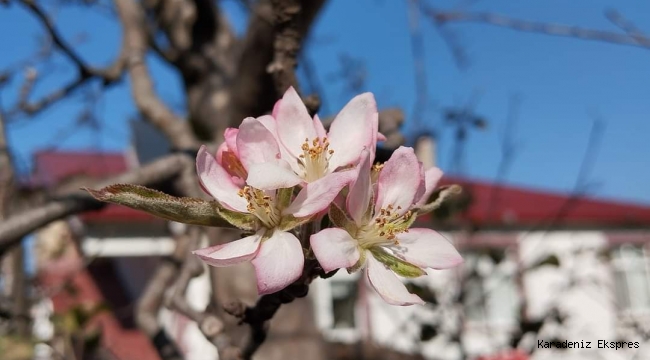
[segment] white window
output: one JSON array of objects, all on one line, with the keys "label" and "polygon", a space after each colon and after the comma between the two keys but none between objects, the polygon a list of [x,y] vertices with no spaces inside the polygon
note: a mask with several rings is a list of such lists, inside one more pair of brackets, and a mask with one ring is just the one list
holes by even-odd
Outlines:
[{"label": "white window", "polygon": [[646,251],[643,247],[627,244],[618,248],[614,251],[612,263],[614,271],[614,284],[617,303],[618,307],[625,312],[636,313],[650,313],[650,289],[648,261],[646,257]]},{"label": "white window", "polygon": [[515,263],[503,256],[503,260],[496,262],[493,257],[478,252],[463,254],[465,267],[467,272],[463,286],[464,295],[463,300],[466,320],[472,325],[511,325],[517,321],[519,310],[519,294],[514,275],[516,268]]},{"label": "white window", "polygon": [[313,284],[313,289],[316,317],[319,327],[323,332],[325,336],[334,341],[353,342],[357,341],[360,336],[359,317],[359,282],[360,278],[359,273],[349,274],[344,270],[340,270],[337,274],[328,279],[316,279]]}]

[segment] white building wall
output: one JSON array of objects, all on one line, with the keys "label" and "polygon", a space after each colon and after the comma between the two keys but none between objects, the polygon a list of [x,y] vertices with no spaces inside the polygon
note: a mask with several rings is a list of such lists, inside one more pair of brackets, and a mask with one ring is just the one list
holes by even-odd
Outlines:
[{"label": "white building wall", "polygon": [[[508,301],[514,301],[509,308],[518,308],[516,294],[506,295],[499,285],[499,278],[513,280],[519,262],[529,269],[523,279],[525,293],[528,300],[528,316],[533,319],[547,317],[548,312],[555,307],[565,318],[561,325],[548,320],[538,335],[524,339],[525,352],[533,350],[532,359],[613,359],[650,359],[650,348],[634,335],[621,333],[621,321],[616,304],[610,260],[602,256],[609,245],[605,233],[597,231],[563,231],[541,232],[523,232],[518,235],[519,251],[497,265],[478,264],[479,270],[499,275],[485,284],[487,291],[493,291],[495,307]],[[459,320],[463,315],[462,305],[454,300],[454,292],[458,287],[462,272],[467,271],[462,264],[459,268],[441,271],[429,271],[430,275],[416,280],[435,289],[440,306],[423,306],[397,307],[386,304],[370,288],[367,298],[371,339],[377,343],[408,352],[419,352],[431,359],[461,359],[461,349],[446,336],[440,335],[427,342],[419,342],[420,324],[426,322],[441,324],[444,334],[452,334],[459,326],[463,326],[463,350],[470,359],[508,349],[512,333],[517,324],[513,321],[492,321],[480,323]],[[363,334],[366,323],[357,323],[357,328],[343,331],[331,328],[331,299],[327,289],[329,282],[353,278],[342,269],[332,278],[315,282],[313,294],[320,320],[319,324],[329,338],[346,337],[352,339],[354,333]],[[590,341],[592,349],[537,349],[537,340]],[[617,350],[598,348],[598,340],[611,341],[639,341],[640,349]],[[559,267],[552,264],[535,266],[553,254],[559,260]],[[491,309],[496,315],[509,309]],[[361,302],[358,307],[359,312],[366,312]],[[452,240],[454,235],[446,234]]]}]

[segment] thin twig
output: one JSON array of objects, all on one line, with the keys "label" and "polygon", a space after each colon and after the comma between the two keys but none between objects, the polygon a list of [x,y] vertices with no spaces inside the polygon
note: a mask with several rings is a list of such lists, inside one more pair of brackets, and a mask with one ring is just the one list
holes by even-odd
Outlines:
[{"label": "thin twig", "polygon": [[574,26],[530,21],[513,18],[497,14],[482,12],[442,11],[429,7],[423,7],[424,11],[428,15],[438,24],[445,24],[455,22],[469,22],[482,23],[511,29],[526,32],[539,33],[549,35],[584,39],[638,47],[650,49],[650,36],[623,34],[600,30],[583,28]]},{"label": "thin twig", "polygon": [[145,118],[164,133],[171,143],[178,149],[193,149],[198,148],[198,142],[187,122],[175,115],[157,96],[154,91],[153,84],[146,62],[145,57],[148,46],[148,34],[142,25],[145,21],[143,10],[134,0],[116,0],[115,2],[123,28],[123,41],[126,47],[127,68],[130,76],[133,97],[138,108]]}]

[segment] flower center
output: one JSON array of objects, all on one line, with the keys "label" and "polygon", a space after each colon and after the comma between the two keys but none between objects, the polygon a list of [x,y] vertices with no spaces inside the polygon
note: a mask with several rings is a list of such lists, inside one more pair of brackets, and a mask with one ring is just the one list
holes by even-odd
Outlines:
[{"label": "flower center", "polygon": [[396,235],[402,233],[408,233],[408,229],[411,219],[414,214],[410,210],[401,215],[396,210],[401,210],[401,205],[395,209],[393,205],[389,205],[385,208],[381,208],[379,214],[375,217],[373,221],[360,228],[357,236],[360,246],[364,248],[369,248],[374,246],[389,245],[398,245],[399,241],[397,240]]},{"label": "flower center", "polygon": [[239,196],[244,198],[248,201],[247,209],[250,213],[258,217],[265,227],[270,228],[276,227],[280,223],[281,217],[280,212],[275,205],[275,199],[261,190],[248,186],[244,186],[238,193]]},{"label": "flower center", "polygon": [[308,182],[316,180],[324,176],[328,169],[329,161],[334,151],[334,150],[329,149],[329,142],[326,137],[320,138],[317,137],[310,142],[307,138],[301,147],[303,152],[298,159],[298,163],[303,170],[303,178]]}]

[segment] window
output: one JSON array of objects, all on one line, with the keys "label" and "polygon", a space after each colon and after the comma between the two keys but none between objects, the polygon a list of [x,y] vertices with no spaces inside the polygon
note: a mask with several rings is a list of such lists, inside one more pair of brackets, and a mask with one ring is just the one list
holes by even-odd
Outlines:
[{"label": "window", "polygon": [[650,290],[648,262],[646,258],[646,251],[643,247],[626,244],[615,250],[613,256],[614,282],[617,304],[621,310],[636,313],[642,312],[646,313],[650,313]]},{"label": "window", "polygon": [[315,292],[309,291],[314,294],[314,299],[317,321],[320,328],[323,332],[325,336],[334,341],[353,342],[358,340],[360,336],[358,315],[359,301],[359,272],[353,274],[349,274],[344,270],[340,270],[337,274],[328,279],[318,279],[313,282]]},{"label": "window", "polygon": [[356,327],[355,314],[355,309],[358,292],[358,281],[345,281],[335,280],[330,282],[331,290],[331,295],[333,319],[332,327],[335,329],[343,328],[344,329],[352,329]]},{"label": "window", "polygon": [[466,319],[471,323],[478,325],[508,325],[517,321],[519,306],[519,302],[517,286],[514,276],[515,266],[514,262],[503,256],[496,257],[481,253],[467,253],[463,255],[465,262],[465,266],[467,271],[463,285],[463,302]]}]

